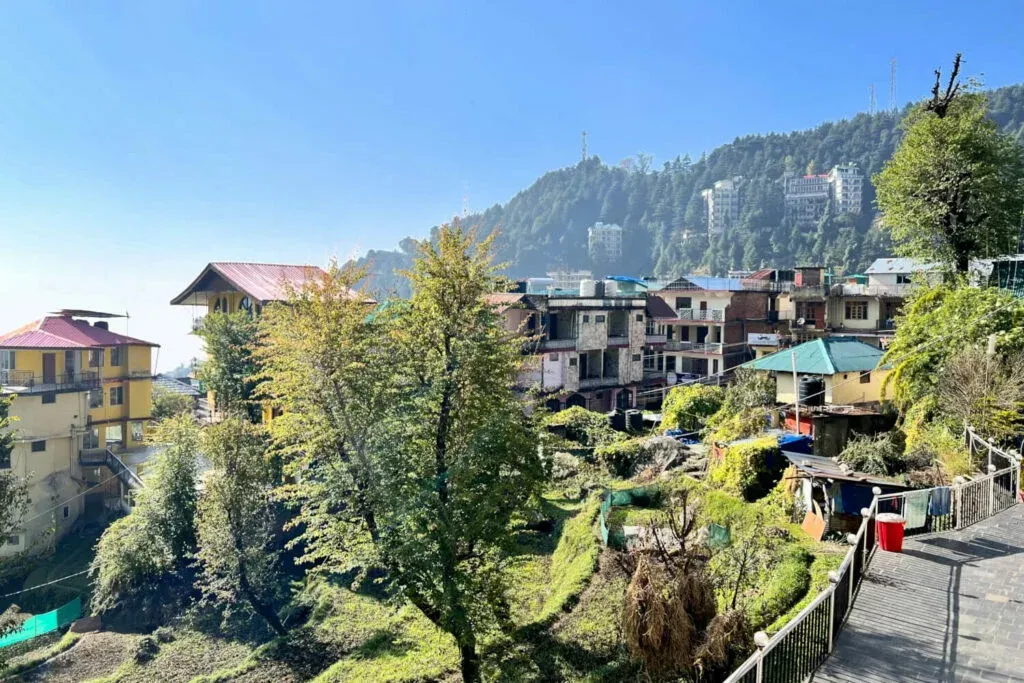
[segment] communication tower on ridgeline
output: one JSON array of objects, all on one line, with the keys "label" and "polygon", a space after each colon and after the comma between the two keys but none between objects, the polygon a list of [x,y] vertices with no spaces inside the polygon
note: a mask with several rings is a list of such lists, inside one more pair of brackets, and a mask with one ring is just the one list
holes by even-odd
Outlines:
[{"label": "communication tower on ridgeline", "polygon": [[897,112],[896,95],[896,59],[894,56],[890,61],[890,80],[889,107],[892,112]]},{"label": "communication tower on ridgeline", "polygon": [[875,84],[871,83],[869,90],[869,113],[873,115],[876,113],[876,91]]},{"label": "communication tower on ridgeline", "polygon": [[581,161],[586,161],[588,157],[587,140],[587,132],[585,129],[582,133],[581,158]]}]

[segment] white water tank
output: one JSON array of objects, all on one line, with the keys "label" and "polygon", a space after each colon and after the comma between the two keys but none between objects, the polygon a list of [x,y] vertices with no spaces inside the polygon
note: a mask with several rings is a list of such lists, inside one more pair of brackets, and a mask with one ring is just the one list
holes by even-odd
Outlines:
[{"label": "white water tank", "polygon": [[596,297],[596,288],[597,282],[592,279],[584,279],[580,281],[580,297]]},{"label": "white water tank", "polygon": [[619,283],[615,280],[604,280],[604,292],[606,297],[616,296],[618,292],[618,287]]}]

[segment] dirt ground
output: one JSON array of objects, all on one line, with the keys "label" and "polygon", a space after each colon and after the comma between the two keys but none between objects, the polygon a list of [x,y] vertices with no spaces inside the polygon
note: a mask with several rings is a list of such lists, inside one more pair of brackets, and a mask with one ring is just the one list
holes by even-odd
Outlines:
[{"label": "dirt ground", "polygon": [[23,674],[19,680],[28,682],[43,681],[50,683],[77,683],[109,675],[115,671],[130,655],[132,649],[139,636],[109,632],[86,633],[73,647],[42,665]]}]

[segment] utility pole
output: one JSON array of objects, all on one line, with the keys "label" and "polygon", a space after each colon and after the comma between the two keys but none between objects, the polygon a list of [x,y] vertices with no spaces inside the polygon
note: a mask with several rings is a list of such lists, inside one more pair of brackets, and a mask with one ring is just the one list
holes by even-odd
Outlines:
[{"label": "utility pole", "polygon": [[587,136],[588,134],[586,130],[582,130],[582,134],[581,157],[581,161],[586,161],[588,157]]},{"label": "utility pole", "polygon": [[799,385],[797,371],[797,367],[795,355],[795,350],[791,350],[791,358],[793,382],[795,402],[795,411],[796,431],[798,435],[801,433],[800,428],[800,404]]}]

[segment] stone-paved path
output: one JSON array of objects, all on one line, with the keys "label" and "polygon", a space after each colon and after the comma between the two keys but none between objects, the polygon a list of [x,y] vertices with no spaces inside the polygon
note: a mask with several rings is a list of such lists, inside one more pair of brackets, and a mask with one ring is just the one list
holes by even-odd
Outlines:
[{"label": "stone-paved path", "polygon": [[1024,682],[1024,505],[1018,505],[963,531],[906,539],[902,555],[877,550],[852,611],[831,656],[810,679],[817,683],[891,683],[909,681],[920,683],[1002,681]]}]

